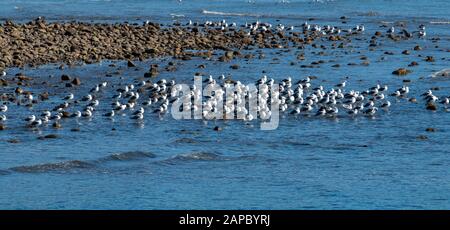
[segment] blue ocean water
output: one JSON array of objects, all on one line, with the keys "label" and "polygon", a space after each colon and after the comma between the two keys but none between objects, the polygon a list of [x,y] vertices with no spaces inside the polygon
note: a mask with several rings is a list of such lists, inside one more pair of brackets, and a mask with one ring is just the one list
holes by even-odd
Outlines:
[{"label": "blue ocean water", "polygon": [[[97,116],[90,121],[85,119],[62,122],[63,128],[58,130],[48,127],[33,132],[21,125],[19,118],[49,107],[48,103],[42,103],[30,109],[11,106],[8,126],[16,128],[0,131],[0,209],[450,209],[449,165],[450,114],[441,108],[435,112],[427,111],[419,95],[432,87],[438,87],[437,96],[450,95],[450,79],[444,77],[430,78],[430,74],[449,67],[450,29],[449,2],[444,0],[424,1],[396,1],[382,0],[352,1],[292,1],[288,3],[266,0],[249,2],[244,0],[220,1],[184,1],[48,0],[44,1],[24,0],[2,0],[0,4],[0,20],[26,21],[42,16],[55,21],[72,20],[116,22],[149,20],[164,23],[193,20],[197,21],[225,19],[238,22],[258,20],[299,25],[312,16],[316,23],[337,23],[342,15],[348,16],[348,25],[365,24],[368,39],[383,23],[405,22],[413,28],[419,24],[426,24],[429,38],[399,42],[385,41],[381,50],[367,52],[367,40],[355,41],[351,53],[332,53],[327,56],[312,56],[313,49],[306,50],[308,63],[317,60],[335,61],[318,68],[302,68],[288,64],[296,59],[295,54],[263,49],[266,59],[235,60],[231,63],[226,63],[196,59],[179,62],[177,72],[162,72],[159,77],[190,83],[200,64],[207,65],[203,71],[216,77],[222,74],[229,74],[245,83],[255,82],[264,73],[278,81],[291,75],[295,80],[310,75],[319,77],[315,82],[329,88],[349,76],[347,87],[361,91],[378,83],[386,84],[395,89],[404,85],[403,79],[410,79],[410,95],[418,98],[418,103],[409,103],[404,100],[391,99],[393,105],[389,111],[382,111],[372,119],[366,117],[329,119],[283,117],[277,130],[261,131],[257,121],[246,124],[240,121],[173,120],[170,116],[148,116],[143,123],[137,123],[126,117],[118,117],[113,121]],[[150,64],[166,65],[173,59],[164,58],[136,63],[141,71],[126,68],[126,62],[115,62],[121,71],[120,76],[106,77],[105,73],[117,71],[106,62],[59,70],[56,65],[7,70],[9,76],[22,72],[38,81],[58,82],[62,72],[74,76],[79,76],[84,84],[80,92],[87,93],[91,85],[106,81],[116,84],[126,84],[140,80]],[[415,55],[400,55],[402,51],[417,45],[423,46],[422,56],[433,55],[437,61],[430,63]],[[391,75],[392,70],[406,66],[413,60],[420,62],[406,78]],[[363,54],[372,62],[367,66],[346,64],[352,62],[360,63]],[[43,140],[37,138],[49,134],[57,134],[60,138]],[[231,70],[229,64],[240,64],[240,70]],[[99,115],[107,111],[108,103],[100,108]],[[224,128],[221,132],[212,131],[216,125]],[[432,42],[431,37],[441,37],[438,43]],[[342,68],[331,68],[334,63],[340,63]],[[384,55],[384,51],[393,51],[396,55]],[[55,90],[55,95],[63,95],[67,92]],[[425,132],[428,127],[434,128],[437,132]],[[46,88],[42,87],[32,89],[40,92]],[[79,128],[80,132],[71,132],[72,128]],[[8,143],[14,138],[20,143]],[[57,100],[48,102],[56,106]]]}]

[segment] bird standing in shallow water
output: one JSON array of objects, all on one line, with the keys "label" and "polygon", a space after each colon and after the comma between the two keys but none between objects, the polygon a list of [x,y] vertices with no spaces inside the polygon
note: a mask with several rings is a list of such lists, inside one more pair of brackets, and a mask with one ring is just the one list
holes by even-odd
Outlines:
[{"label": "bird standing in shallow water", "polygon": [[0,112],[7,112],[8,111],[8,107],[5,105],[0,105]]}]

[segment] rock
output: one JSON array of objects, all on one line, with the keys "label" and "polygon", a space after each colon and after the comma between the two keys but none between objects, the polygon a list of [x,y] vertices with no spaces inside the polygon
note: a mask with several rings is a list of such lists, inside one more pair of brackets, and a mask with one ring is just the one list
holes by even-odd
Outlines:
[{"label": "rock", "polygon": [[0,124],[0,131],[5,130],[6,130],[6,125],[5,125],[1,123]]},{"label": "rock", "polygon": [[71,117],[71,113],[66,111],[63,111],[62,114],[62,118],[67,118]]},{"label": "rock", "polygon": [[18,94],[22,94],[24,92],[23,89],[22,89],[19,87],[18,86],[15,90],[15,93]]},{"label": "rock", "polygon": [[375,36],[381,36],[382,34],[382,32],[378,31],[376,31],[375,34]]},{"label": "rock", "polygon": [[412,72],[413,71],[408,70],[404,68],[400,68],[398,69],[393,71],[392,74],[397,75],[406,75]]},{"label": "rock", "polygon": [[71,77],[65,74],[64,74],[61,76],[61,80],[64,81],[70,81],[71,79]]},{"label": "rock", "polygon": [[427,136],[423,135],[419,135],[417,138],[417,139],[422,140],[426,140],[429,138]]},{"label": "rock", "polygon": [[71,83],[74,85],[79,86],[77,85],[81,85],[81,80],[79,78],[75,78]]},{"label": "rock", "polygon": [[232,65],[229,67],[232,69],[236,69],[234,70],[239,69],[239,65],[237,64]]},{"label": "rock", "polygon": [[17,139],[10,139],[6,141],[9,143],[16,144],[21,142]]},{"label": "rock", "polygon": [[423,49],[418,45],[416,45],[413,49],[416,51],[421,50]]},{"label": "rock", "polygon": [[419,65],[417,62],[413,61],[407,66],[411,66],[410,67]]},{"label": "rock", "polygon": [[49,98],[49,93],[48,92],[44,92],[40,94],[39,95],[39,99],[42,101],[48,100]]},{"label": "rock", "polygon": [[417,103],[417,99],[413,97],[414,98],[410,98],[409,101],[409,102],[416,103]]},{"label": "rock", "polygon": [[427,104],[426,108],[427,110],[436,111],[437,109],[437,108],[436,104],[435,104],[431,102]]},{"label": "rock", "polygon": [[53,123],[52,127],[56,129],[58,129],[62,128],[62,125],[60,123],[56,122],[54,123]]},{"label": "rock", "polygon": [[427,56],[425,60],[425,61],[430,62],[434,62],[435,60],[433,56]]},{"label": "rock", "polygon": [[427,130],[425,131],[430,132],[434,132],[437,130],[435,128],[429,127],[425,129]]},{"label": "rock", "polygon": [[234,57],[234,52],[232,51],[226,51],[224,56],[229,60],[233,59]]},{"label": "rock", "polygon": [[50,134],[43,137],[46,139],[55,139],[59,137],[55,134]]},{"label": "rock", "polygon": [[407,55],[411,54],[410,53],[410,51],[409,50],[406,50],[402,51],[402,54]]},{"label": "rock", "polygon": [[214,129],[214,131],[222,131],[222,128],[218,126],[215,126]]},{"label": "rock", "polygon": [[128,60],[127,65],[129,68],[133,67],[137,67],[136,66],[132,61]]}]

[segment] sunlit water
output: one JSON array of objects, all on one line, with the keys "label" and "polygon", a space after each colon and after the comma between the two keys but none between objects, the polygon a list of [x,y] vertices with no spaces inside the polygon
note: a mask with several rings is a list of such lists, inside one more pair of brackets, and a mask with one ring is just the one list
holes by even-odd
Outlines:
[{"label": "sunlit water", "polygon": [[[319,77],[312,83],[330,88],[349,75],[347,89],[364,90],[378,83],[390,85],[390,92],[403,85],[402,79],[410,79],[410,96],[418,98],[418,104],[389,98],[393,104],[389,111],[380,111],[374,118],[341,116],[337,119],[283,116],[277,130],[261,132],[259,122],[186,120],[176,121],[169,115],[159,117],[149,112],[141,123],[131,120],[128,115],[107,119],[101,116],[109,108],[112,85],[127,84],[140,80],[150,64],[158,63],[163,68],[171,59],[148,60],[138,64],[138,68],[127,68],[125,62],[115,62],[118,67],[110,67],[108,62],[59,70],[54,64],[33,69],[8,69],[8,77],[20,72],[34,78],[33,83],[48,81],[52,85],[63,86],[59,79],[62,73],[80,77],[83,83],[80,88],[72,89],[61,87],[47,88],[43,85],[25,89],[36,92],[51,91],[51,100],[37,105],[30,109],[10,105],[7,124],[10,129],[0,132],[0,208],[11,209],[422,209],[450,209],[449,165],[450,114],[441,107],[435,112],[427,111],[420,95],[431,87],[439,86],[436,96],[450,96],[449,78],[430,78],[429,74],[449,67],[449,24],[442,23],[450,20],[446,11],[450,6],[447,1],[365,1],[355,6],[354,1],[327,1],[320,3],[309,1],[292,1],[288,4],[265,0],[254,3],[243,1],[157,1],[24,1],[5,0],[0,2],[0,17],[24,21],[43,15],[52,20],[136,21],[151,20],[160,22],[223,19],[217,12],[228,13],[227,20],[241,22],[257,20],[298,25],[311,16],[316,18],[315,23],[340,23],[339,16],[348,16],[348,25],[365,24],[367,30],[360,41],[355,41],[353,51],[348,54],[330,49],[327,56],[314,56],[310,47],[306,52],[306,64],[317,60],[335,61],[322,64],[320,68],[300,68],[301,63],[294,65],[288,64],[296,59],[296,51],[263,50],[267,57],[263,59],[237,59],[227,63],[197,59],[186,61],[175,60],[178,70],[174,72],[163,72],[157,77],[190,84],[196,71],[217,76],[225,74],[245,83],[252,83],[264,74],[279,80],[291,76],[296,80],[311,75]],[[63,128],[56,130],[49,126],[36,131],[25,128],[22,119],[31,114],[37,114],[60,103],[60,97],[71,91],[78,97],[87,93],[92,86],[103,81],[111,83],[100,99],[102,103],[93,118],[63,121]],[[423,22],[427,27],[428,39],[397,42],[383,40],[383,45],[370,53],[367,49],[368,39],[379,27],[381,22],[404,21],[413,28]],[[390,74],[394,69],[407,66],[412,61],[420,62],[409,76],[400,77]],[[416,45],[422,46],[425,50],[407,55],[399,54],[406,49],[410,49]],[[360,66],[362,55],[368,56],[370,66]],[[423,57],[433,55],[437,61],[432,63],[424,62]],[[42,140],[37,138],[55,133],[59,138]],[[228,67],[232,64],[240,64],[240,69],[234,71]],[[439,43],[432,43],[430,37],[441,37]],[[9,92],[15,88],[1,88],[0,93]],[[224,127],[219,133],[213,130],[214,126]],[[428,127],[436,128],[436,132],[425,132]],[[383,55],[384,51],[393,51],[395,55]],[[206,69],[196,68],[200,64],[206,64]],[[340,68],[331,68],[336,63],[342,64]],[[429,139],[418,139],[422,134]],[[119,70],[120,74],[107,75]],[[8,143],[13,139],[20,143]],[[347,66],[350,62],[359,64]]]}]

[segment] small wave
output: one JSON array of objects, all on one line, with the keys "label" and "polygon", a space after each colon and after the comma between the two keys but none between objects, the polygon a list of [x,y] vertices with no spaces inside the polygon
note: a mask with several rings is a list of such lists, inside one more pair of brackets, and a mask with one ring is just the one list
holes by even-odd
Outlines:
[{"label": "small wave", "polygon": [[95,167],[95,165],[91,163],[83,161],[77,160],[71,160],[73,161],[68,161],[56,163],[50,163],[35,165],[25,166],[21,166],[10,168],[11,171],[25,173],[35,173],[56,172],[60,172],[69,171],[75,169],[82,169],[91,168]]},{"label": "small wave", "polygon": [[170,16],[175,18],[176,17],[185,17],[185,15],[181,14],[177,14],[171,13]]},{"label": "small wave", "polygon": [[112,154],[104,158],[99,159],[100,162],[109,161],[128,161],[140,159],[145,158],[155,158],[156,156],[155,154],[148,152],[135,151],[131,151],[131,152],[118,153]]},{"label": "small wave", "polygon": [[184,154],[178,155],[170,159],[172,159],[172,160],[191,161],[191,160],[204,161],[218,160],[223,159],[223,157],[219,155],[214,153],[202,152],[196,152],[194,153]]},{"label": "small wave", "polygon": [[10,172],[5,170],[0,170],[0,177],[2,175],[6,175],[10,174]]},{"label": "small wave", "polygon": [[239,16],[241,17],[246,16],[254,17],[258,17],[261,16],[257,14],[243,13],[238,13],[226,12],[214,11],[202,10],[202,14],[214,15],[229,16]]},{"label": "small wave", "polygon": [[161,163],[173,165],[174,164],[187,162],[204,161],[229,161],[248,160],[246,161],[254,160],[258,158],[256,155],[241,156],[233,157],[229,157],[223,156],[219,154],[207,152],[193,152],[195,153],[181,154],[177,155],[168,159],[161,161]]},{"label": "small wave", "polygon": [[194,139],[190,138],[181,138],[176,140],[175,139],[174,143],[182,143],[193,144],[198,142]]},{"label": "small wave", "polygon": [[446,77],[450,76],[450,70],[448,67],[447,69],[443,69],[439,71],[435,72],[430,75],[431,78],[440,77]]},{"label": "small wave", "polygon": [[430,24],[450,24],[450,21],[430,21]]}]

